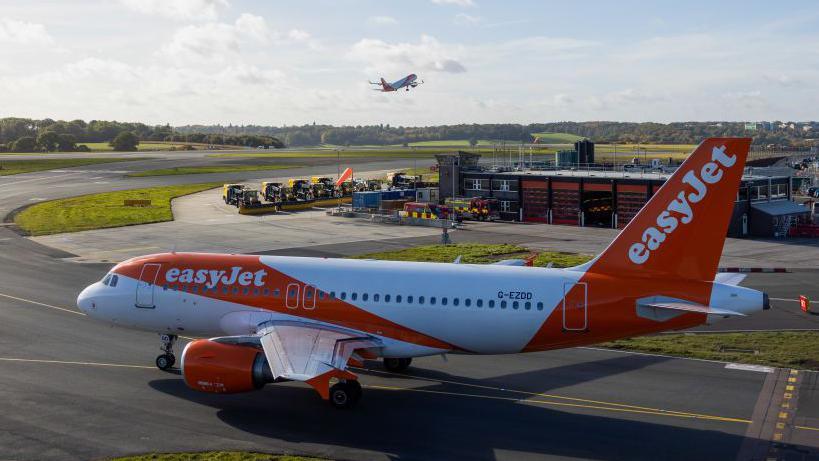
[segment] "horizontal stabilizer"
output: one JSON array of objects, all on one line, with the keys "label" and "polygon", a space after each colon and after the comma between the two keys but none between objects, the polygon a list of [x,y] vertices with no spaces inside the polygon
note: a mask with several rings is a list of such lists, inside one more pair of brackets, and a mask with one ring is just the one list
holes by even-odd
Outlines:
[{"label": "horizontal stabilizer", "polygon": [[744,316],[744,314],[738,312],[725,309],[711,307],[702,305],[679,302],[659,302],[655,303],[642,303],[638,306],[644,307],[665,310],[687,312],[694,312],[712,315],[731,316]]},{"label": "horizontal stabilizer", "polygon": [[715,281],[726,285],[737,286],[746,278],[747,274],[741,273],[718,273],[715,277]]},{"label": "horizontal stabilizer", "polygon": [[520,259],[505,259],[507,260],[503,260],[492,263],[492,265],[515,266],[525,266],[526,264],[526,260]]}]

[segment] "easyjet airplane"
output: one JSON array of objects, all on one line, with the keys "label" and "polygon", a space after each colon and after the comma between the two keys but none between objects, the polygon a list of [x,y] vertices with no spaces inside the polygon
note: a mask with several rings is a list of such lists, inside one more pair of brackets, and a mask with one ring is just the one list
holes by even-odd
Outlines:
[{"label": "easyjet airplane", "polygon": [[405,370],[413,357],[447,353],[498,354],[527,352],[586,345],[614,339],[697,326],[712,319],[749,314],[769,307],[767,295],[738,285],[737,274],[717,274],[717,267],[751,139],[741,138],[706,139],[658,191],[602,254],[584,265],[565,269],[521,267],[521,261],[509,260],[492,265],[479,265],[192,253],[166,253],[135,258],[116,265],[104,279],[86,288],[77,298],[79,308],[92,317],[124,327],[161,333],[163,354],[156,359],[157,366],[164,370],[175,365],[173,346],[178,334],[205,337],[186,344],[179,364],[186,384],[196,390],[217,393],[253,391],[268,383],[288,380],[305,381],[336,407],[349,407],[361,397],[361,387],[350,368],[365,359],[382,358],[387,370]]}]

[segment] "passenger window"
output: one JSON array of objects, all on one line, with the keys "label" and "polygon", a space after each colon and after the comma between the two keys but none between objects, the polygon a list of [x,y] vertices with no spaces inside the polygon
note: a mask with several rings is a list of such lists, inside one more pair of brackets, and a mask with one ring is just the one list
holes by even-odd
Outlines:
[{"label": "passenger window", "polygon": [[340,298],[343,300],[345,300],[347,295],[346,292],[341,292],[341,294]]},{"label": "passenger window", "polygon": [[199,289],[198,285],[194,285],[192,290],[194,293],[198,293],[198,287]]},{"label": "passenger window", "polygon": [[425,299],[424,296],[419,296],[418,301],[419,304],[424,304]]},{"label": "passenger window", "polygon": [[402,296],[400,295],[396,295],[396,303],[401,303],[402,301]]},{"label": "passenger window", "polygon": [[273,290],[273,296],[277,298],[280,297],[280,289],[277,288]]},{"label": "passenger window", "polygon": [[362,299],[363,301],[367,301],[368,299],[368,293],[364,293],[363,295],[362,293]]},{"label": "passenger window", "polygon": [[514,301],[512,306],[514,310],[519,308],[519,303],[518,301]]},{"label": "passenger window", "polygon": [[466,298],[464,302],[466,307],[470,307],[471,305],[471,300],[470,298]]},{"label": "passenger window", "polygon": [[253,291],[254,296],[258,296],[259,294],[259,289],[257,288],[256,287]]},{"label": "passenger window", "polygon": [[430,297],[430,303],[431,305],[435,305],[436,303],[436,297]]},{"label": "passenger window", "polygon": [[[411,295],[407,297],[407,303],[412,304],[413,302],[413,295],[412,297]],[[423,302],[421,301],[423,300],[419,301],[419,302]]]},{"label": "passenger window", "polygon": [[112,275],[109,284],[110,287],[116,287],[118,282],[118,276],[116,275]]},{"label": "passenger window", "polygon": [[228,290],[229,291],[227,287],[223,287],[223,294],[228,294]]},{"label": "passenger window", "polygon": [[168,287],[168,285],[166,284],[164,285],[163,286],[163,291],[167,291]]},{"label": "passenger window", "polygon": [[288,297],[292,298],[296,296],[296,290],[292,288],[288,291]]},{"label": "passenger window", "polygon": [[373,299],[374,302],[378,302],[380,298],[380,295],[378,294],[374,294]]},{"label": "passenger window", "polygon": [[320,300],[323,300],[325,297],[325,293],[323,291],[319,291],[319,295],[318,296]]},{"label": "passenger window", "polygon": [[388,293],[386,296],[385,294],[384,301],[388,303],[389,302],[390,302],[391,297]]},{"label": "passenger window", "polygon": [[351,298],[352,300],[356,300],[357,298],[357,293],[353,292],[352,294],[351,292]]},{"label": "passenger window", "polygon": [[335,299],[336,297],[336,293],[333,291],[331,291],[329,295],[330,300],[331,299]]},{"label": "passenger window", "polygon": [[239,291],[238,287],[234,287],[233,290],[233,294],[238,294],[239,292]]},{"label": "passenger window", "polygon": [[459,304],[459,298],[454,298],[453,300],[453,304],[454,306],[458,306]]},{"label": "passenger window", "polygon": [[477,307],[481,308],[483,305],[483,300],[481,299],[477,299],[476,302]]},{"label": "passenger window", "polygon": [[506,300],[502,300],[500,305],[501,309],[505,309],[507,307],[507,303]]},{"label": "passenger window", "polygon": [[527,301],[524,305],[525,310],[530,310],[531,308],[531,302]]},{"label": "passenger window", "polygon": [[495,306],[495,301],[493,300],[489,300],[488,305],[489,308],[494,308]]},{"label": "passenger window", "polygon": [[448,301],[446,297],[443,297],[441,300],[442,305],[447,305],[447,303]]},{"label": "passenger window", "polygon": [[243,295],[247,295],[249,292],[249,290],[246,286],[242,291]]},{"label": "passenger window", "polygon": [[268,288],[264,288],[263,291],[263,296],[268,296],[269,294],[269,290]]},{"label": "passenger window", "polygon": [[543,304],[542,302],[538,302],[537,305],[537,310],[543,310]]}]

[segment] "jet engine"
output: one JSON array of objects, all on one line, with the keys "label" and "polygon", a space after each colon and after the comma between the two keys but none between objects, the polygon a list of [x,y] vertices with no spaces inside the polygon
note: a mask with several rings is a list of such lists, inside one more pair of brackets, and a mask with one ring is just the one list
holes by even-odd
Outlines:
[{"label": "jet engine", "polygon": [[255,390],[275,381],[265,356],[262,351],[253,345],[232,344],[206,339],[192,341],[187,344],[182,354],[181,367],[184,380],[187,386],[198,391],[213,393],[237,393]]}]

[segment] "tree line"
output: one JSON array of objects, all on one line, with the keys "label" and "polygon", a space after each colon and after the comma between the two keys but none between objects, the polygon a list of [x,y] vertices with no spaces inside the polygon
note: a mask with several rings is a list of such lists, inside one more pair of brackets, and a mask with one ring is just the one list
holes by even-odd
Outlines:
[{"label": "tree line", "polygon": [[411,127],[382,125],[354,126],[310,125],[278,127],[255,125],[190,125],[175,127],[177,132],[186,133],[238,135],[245,134],[273,136],[282,140],[286,146],[313,146],[323,144],[344,146],[367,145],[405,145],[412,142],[458,140],[487,140],[530,143],[535,141],[534,133],[568,133],[586,137],[596,142],[691,144],[699,143],[703,138],[713,136],[752,136],[755,144],[799,147],[814,145],[819,128],[819,123],[766,122],[754,125],[755,129],[747,130],[744,122],[714,122],[638,123],[599,121],[595,122],[562,122],[527,124],[470,124]]},{"label": "tree line", "polygon": [[67,121],[48,119],[37,120],[33,119],[9,117],[0,119],[0,152],[81,151],[89,151],[88,147],[81,143],[107,142],[116,150],[136,150],[140,141],[167,141],[172,142],[218,144],[241,146],[262,146],[284,147],[283,143],[273,136],[241,133],[232,135],[223,135],[199,133],[180,133],[169,125],[149,125],[141,123],[94,120],[87,122],[80,120]]}]

